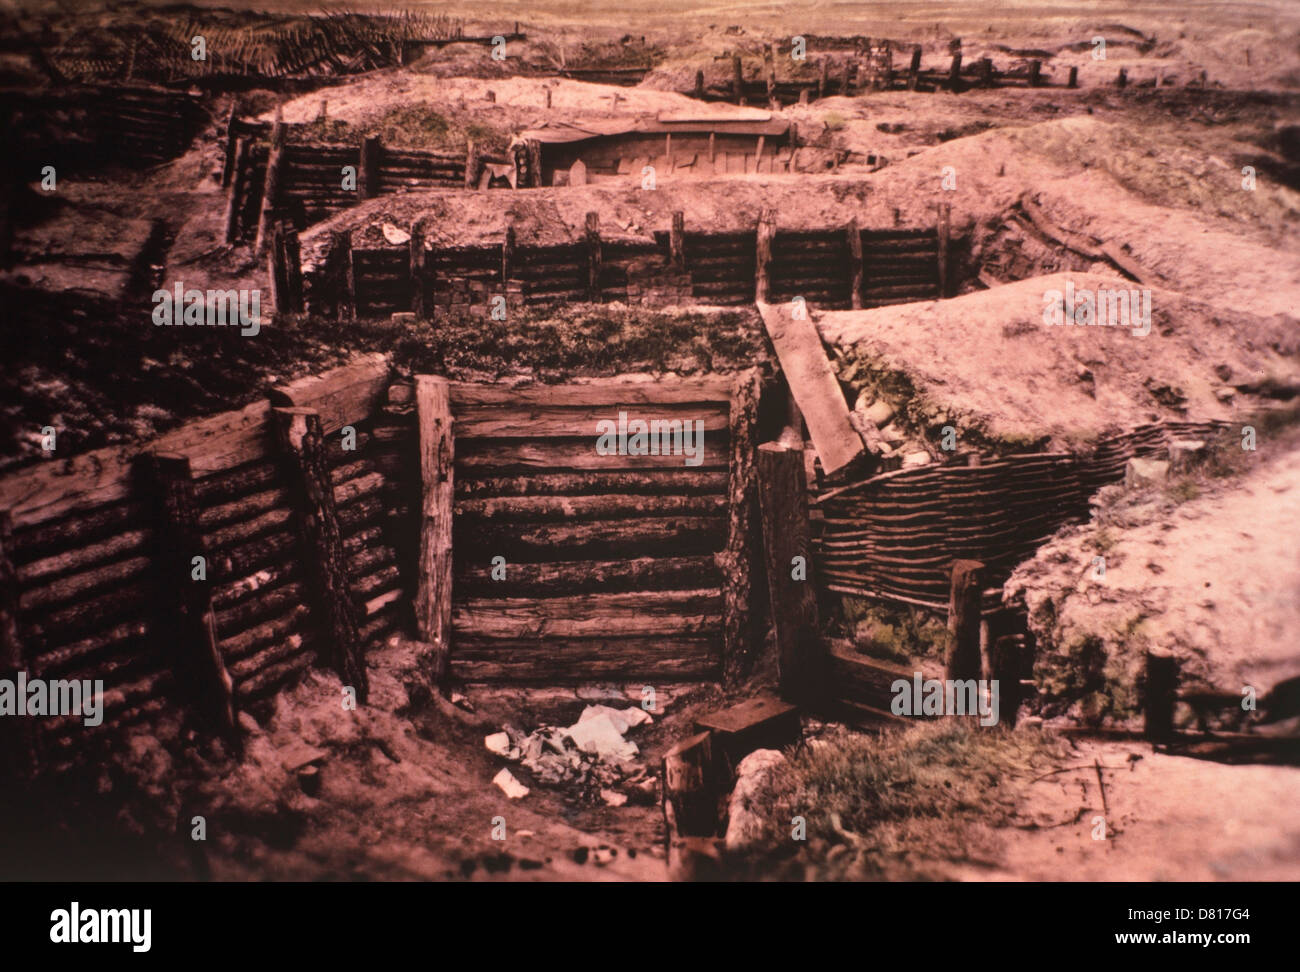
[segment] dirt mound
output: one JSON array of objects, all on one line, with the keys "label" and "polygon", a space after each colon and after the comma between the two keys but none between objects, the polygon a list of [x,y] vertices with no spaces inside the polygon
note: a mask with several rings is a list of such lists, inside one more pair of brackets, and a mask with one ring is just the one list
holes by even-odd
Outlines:
[{"label": "dirt mound", "polygon": [[959,431],[976,430],[990,438],[1034,442],[1048,436],[1056,447],[1077,448],[1109,432],[1164,418],[1228,419],[1252,404],[1238,388],[1271,380],[1300,381],[1300,335],[1280,322],[1228,310],[1169,291],[1151,290],[1150,334],[1118,326],[1047,326],[1044,315],[1047,292],[1088,291],[1127,289],[1139,286],[1110,275],[1083,273],[1040,277],[949,300],[815,315],[823,339],[853,360],[868,362],[873,394],[895,400],[908,388],[907,413],[922,424],[954,423]]}]

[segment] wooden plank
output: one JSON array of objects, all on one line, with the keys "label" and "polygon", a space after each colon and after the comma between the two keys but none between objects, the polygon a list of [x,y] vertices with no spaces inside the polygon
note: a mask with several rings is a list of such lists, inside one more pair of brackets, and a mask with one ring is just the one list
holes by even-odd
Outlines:
[{"label": "wooden plank", "polygon": [[455,454],[449,387],[445,379],[421,375],[414,380],[419,432],[419,461],[421,477],[421,522],[415,610],[418,638],[434,646],[433,677],[440,685],[446,678],[451,647],[452,613],[452,534]]},{"label": "wooden plank", "polygon": [[[187,693],[202,719],[218,734],[232,741],[239,736],[234,714],[233,681],[219,650],[212,599],[212,583],[203,533],[199,525],[192,470],[187,456],[155,453],[142,458],[159,515],[157,564],[163,599],[159,602],[164,619],[155,629],[160,637],[160,655],[172,658],[177,686]],[[194,579],[192,562],[195,557],[202,557],[205,567],[203,579]]]},{"label": "wooden plank", "polygon": [[822,345],[820,337],[812,320],[795,320],[788,305],[759,304],[759,310],[795,400],[802,414],[826,474],[831,476],[844,469],[864,454],[864,444],[849,418],[849,409]]},{"label": "wooden plank", "polygon": [[274,388],[270,394],[272,405],[287,407],[308,408],[318,411],[323,433],[327,435],[338,431],[346,425],[363,422],[377,409],[386,394],[389,381],[389,357],[383,353],[372,352],[359,355],[350,363],[314,376],[308,376]]},{"label": "wooden plank", "polygon": [[861,235],[856,217],[852,217],[845,231],[848,247],[851,279],[850,286],[850,300],[852,309],[860,309],[862,305],[862,297],[864,274],[864,266]]},{"label": "wooden plank", "polygon": [[451,661],[451,675],[466,682],[511,682],[550,685],[579,684],[596,680],[654,679],[654,683],[717,680],[720,666],[720,652],[716,638],[702,637],[653,637],[483,641],[458,637],[456,651]]},{"label": "wooden plank", "polygon": [[[614,404],[602,407],[586,406],[494,405],[461,408],[453,418],[457,438],[496,437],[541,438],[597,436],[599,423],[603,421],[618,421],[619,411],[626,409]],[[699,403],[676,405],[656,405],[648,409],[638,409],[628,417],[648,422],[700,422],[705,432],[719,432],[728,429],[728,407],[722,403]]]},{"label": "wooden plank", "polygon": [[673,268],[679,272],[685,271],[684,244],[684,211],[673,211],[669,237],[670,261]]},{"label": "wooden plank", "polygon": [[771,210],[764,210],[760,217],[757,225],[756,240],[755,302],[764,303],[770,299],[770,276],[772,256],[772,244],[775,234],[775,213]]},{"label": "wooden plank", "polygon": [[286,134],[281,115],[281,108],[277,106],[271,137],[271,144],[259,213],[259,220],[255,243],[255,252],[259,255],[264,254],[269,238],[273,212],[279,201],[284,165],[284,147]]},{"label": "wooden plank", "polygon": [[762,384],[759,369],[750,369],[736,375],[733,380],[730,409],[730,445],[728,496],[729,511],[727,542],[720,561],[723,571],[725,676],[729,682],[737,682],[747,674],[755,656],[754,631],[750,612],[751,590],[751,568],[754,558],[752,521],[757,509],[757,477],[754,459],[754,442]]},{"label": "wooden plank", "polygon": [[599,302],[601,297],[600,280],[603,258],[603,254],[599,226],[599,215],[595,212],[587,212],[585,219],[585,231],[588,259],[588,298],[593,302]]},{"label": "wooden plank", "polygon": [[455,516],[489,520],[606,518],[624,516],[684,515],[703,516],[721,515],[726,509],[726,497],[719,495],[685,496],[675,495],[649,496],[629,494],[608,495],[550,496],[527,496],[456,500],[454,507]]},{"label": "wooden plank", "polygon": [[666,493],[696,494],[725,494],[728,478],[726,470],[659,469],[655,470],[569,473],[545,473],[468,478],[462,474],[456,482],[457,497],[527,496],[532,495],[600,494],[617,491],[655,495]]},{"label": "wooden plank", "polygon": [[684,455],[603,455],[596,451],[597,436],[580,439],[556,439],[520,442],[494,439],[472,439],[463,444],[457,462],[461,468],[475,472],[490,469],[530,468],[556,470],[668,469],[673,468],[712,469],[726,467],[727,457],[724,448],[717,438],[706,433],[705,441],[699,451],[700,465],[686,467]]},{"label": "wooden plank", "polygon": [[[802,449],[767,442],[758,448],[757,467],[765,562],[771,617],[776,639],[779,682],[783,698],[801,702],[811,702],[824,682],[816,598],[811,571],[811,546],[806,484]],[[802,558],[802,570],[796,563],[796,558]]]},{"label": "wooden plank", "polygon": [[622,550],[633,554],[651,549],[695,552],[720,549],[724,545],[728,520],[721,516],[692,516],[662,515],[640,518],[624,516],[619,519],[509,522],[456,520],[455,529],[462,542],[470,542],[479,550],[490,548],[504,554],[517,551],[527,560],[552,555],[558,550],[575,547],[597,547],[613,555]]},{"label": "wooden plank", "polygon": [[360,148],[357,181],[358,195],[360,199],[370,199],[379,195],[380,159],[382,152],[381,138],[378,134],[364,135]]},{"label": "wooden plank", "polygon": [[507,563],[503,580],[493,578],[494,566],[490,563],[469,563],[458,559],[454,566],[454,588],[484,597],[503,590],[515,595],[541,596],[571,594],[583,590],[602,588],[618,588],[637,591],[699,588],[719,583],[720,574],[714,554],[693,556],[643,557],[602,561],[576,561],[556,560],[540,563]]},{"label": "wooden plank", "polygon": [[509,639],[584,638],[635,636],[659,637],[706,634],[720,630],[722,601],[719,589],[696,589],[685,591],[590,593],[578,596],[546,598],[469,598],[458,604],[452,612],[452,626],[456,636]]},{"label": "wooden plank", "polygon": [[355,608],[350,587],[337,512],[324,454],[323,427],[319,413],[305,408],[276,408],[273,412],[276,432],[294,500],[298,532],[312,598],[313,616],[322,635],[325,658],[347,686],[355,688],[359,703],[368,698],[368,681]]},{"label": "wooden plank", "polygon": [[641,375],[610,378],[580,378],[561,384],[550,385],[527,380],[490,383],[449,382],[452,409],[475,405],[584,406],[651,404],[677,404],[691,402],[728,402],[732,380],[726,375],[684,377],[670,374],[659,376]]}]

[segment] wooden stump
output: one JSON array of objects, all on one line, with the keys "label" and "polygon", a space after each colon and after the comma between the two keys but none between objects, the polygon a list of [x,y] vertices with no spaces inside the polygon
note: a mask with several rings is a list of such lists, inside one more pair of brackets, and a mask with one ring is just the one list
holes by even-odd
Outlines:
[{"label": "wooden stump", "polygon": [[666,828],[666,849],[671,852],[672,842],[678,836],[710,837],[715,835],[719,826],[718,803],[722,794],[713,758],[711,733],[703,732],[687,738],[673,747],[664,755],[661,765],[662,796]]},{"label": "wooden stump", "polygon": [[952,567],[948,625],[948,645],[945,677],[950,680],[980,679],[982,675],[980,647],[981,596],[983,587],[984,563],[972,560],[956,560]]}]

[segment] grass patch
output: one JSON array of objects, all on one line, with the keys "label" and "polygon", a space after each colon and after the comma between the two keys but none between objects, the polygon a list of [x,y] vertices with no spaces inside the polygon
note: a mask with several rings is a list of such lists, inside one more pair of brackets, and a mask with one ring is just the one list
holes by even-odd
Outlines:
[{"label": "grass patch", "polygon": [[[807,825],[806,857],[825,872],[821,877],[850,879],[943,877],[938,866],[947,861],[974,859],[990,863],[998,848],[992,829],[1015,816],[1017,785],[1037,777],[1064,756],[1064,745],[1040,732],[978,729],[965,719],[920,724],[901,732],[870,736],[841,730],[791,753],[787,772],[775,774],[769,790],[760,796],[767,818],[783,823],[802,816]],[[788,833],[773,829],[774,847],[795,846]]]}]

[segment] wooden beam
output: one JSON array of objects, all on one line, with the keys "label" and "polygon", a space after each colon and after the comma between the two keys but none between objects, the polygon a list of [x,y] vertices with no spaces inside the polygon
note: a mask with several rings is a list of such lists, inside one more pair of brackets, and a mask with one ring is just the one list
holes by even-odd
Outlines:
[{"label": "wooden beam", "polygon": [[283,269],[284,289],[284,311],[291,313],[301,313],[303,309],[303,284],[301,266],[301,251],[297,230],[286,223],[281,226],[279,242],[280,258]]},{"label": "wooden beam", "polygon": [[772,244],[775,233],[775,212],[770,209],[762,210],[757,226],[756,241],[755,302],[765,303],[770,299],[770,270],[772,255]]},{"label": "wooden beam", "polygon": [[948,259],[950,236],[950,223],[951,203],[940,203],[938,211],[937,238],[939,293],[941,299],[947,298],[950,294],[949,283],[949,268]]},{"label": "wooden beam", "polygon": [[670,261],[673,268],[679,272],[685,271],[684,244],[684,211],[675,211],[672,215],[669,237]]},{"label": "wooden beam", "polygon": [[451,646],[452,614],[452,542],[454,475],[454,445],[450,390],[446,379],[422,375],[415,378],[419,459],[421,478],[421,520],[415,608],[417,632],[420,640],[434,645],[433,678],[440,685],[447,677]]},{"label": "wooden beam", "polygon": [[320,634],[323,660],[340,675],[344,685],[354,687],[359,703],[368,699],[368,682],[355,605],[350,588],[332,485],[325,457],[321,415],[313,409],[289,407],[273,409],[275,431],[295,509],[295,518],[312,601],[312,615]]},{"label": "wooden beam", "polygon": [[358,192],[361,199],[375,198],[379,193],[380,182],[379,172],[382,149],[381,137],[376,133],[364,136],[360,146],[358,164]]},{"label": "wooden beam", "polygon": [[733,685],[745,676],[752,665],[754,653],[754,631],[750,613],[751,591],[751,570],[755,556],[752,523],[757,510],[757,475],[755,465],[755,438],[762,383],[758,369],[749,369],[734,376],[730,404],[730,455],[728,489],[729,516],[726,546],[719,560],[723,573],[723,608],[724,676]]},{"label": "wooden beam", "polygon": [[[161,657],[172,657],[177,684],[188,695],[200,717],[213,731],[232,742],[238,739],[238,731],[234,713],[233,679],[227,669],[218,643],[212,599],[211,563],[200,524],[190,458],[172,453],[154,453],[143,457],[147,480],[158,517],[156,562],[164,619],[156,628]],[[204,579],[194,579],[193,559],[201,556],[205,565]]]},{"label": "wooden beam", "polygon": [[864,454],[864,445],[850,418],[850,411],[812,320],[795,320],[788,305],[771,305],[761,302],[759,310],[795,400],[802,413],[825,473],[829,476],[847,468]]},{"label": "wooden beam", "polygon": [[239,174],[248,166],[252,140],[248,137],[241,136],[236,139],[232,165],[233,174],[228,181],[229,186],[224,217],[225,239],[226,243],[233,243],[237,239],[240,214],[242,209],[241,189],[244,187]]},{"label": "wooden beam", "polygon": [[412,310],[418,319],[424,319],[432,310],[432,303],[428,280],[426,276],[426,258],[424,224],[422,220],[418,218],[411,223],[409,245],[409,270],[412,292]]},{"label": "wooden beam", "polygon": [[588,255],[588,297],[593,302],[599,302],[601,298],[602,248],[599,226],[599,215],[595,212],[587,212],[585,220],[585,233]]},{"label": "wooden beam", "polygon": [[277,106],[275,119],[272,130],[268,161],[259,213],[259,220],[255,243],[255,253],[264,254],[271,227],[272,216],[277,205],[280,192],[286,132],[282,119],[281,109]]},{"label": "wooden beam", "polygon": [[587,406],[677,404],[697,402],[728,402],[732,395],[732,379],[724,374],[689,377],[668,374],[659,376],[645,375],[582,379],[555,385],[532,381],[505,381],[490,383],[449,381],[452,404],[456,409],[466,406],[489,405],[518,407],[537,406]]},{"label": "wooden beam", "polygon": [[856,217],[852,217],[845,231],[849,256],[850,270],[850,300],[852,309],[861,309],[863,300],[864,264],[861,234]]},{"label": "wooden beam", "polygon": [[509,283],[516,242],[516,236],[514,226],[508,223],[506,226],[502,244],[501,267],[501,277],[503,288]]},{"label": "wooden beam", "polygon": [[337,316],[340,321],[352,321],[356,320],[355,272],[350,231],[344,230],[331,233],[330,258],[336,278],[337,288]]},{"label": "wooden beam", "polygon": [[721,593],[715,588],[674,591],[590,593],[566,597],[526,598],[461,598],[450,615],[456,636],[497,639],[583,638],[614,637],[690,636],[716,632],[722,626]]},{"label": "wooden beam", "polygon": [[[465,188],[471,190],[477,187],[480,164],[480,157],[477,146],[473,140],[468,140],[465,173]],[[548,108],[550,92],[547,88]]]},{"label": "wooden beam", "polygon": [[776,639],[779,682],[782,698],[802,704],[813,702],[824,681],[816,599],[810,561],[812,550],[802,449],[767,442],[758,448],[757,468],[764,551],[771,617]]},{"label": "wooden beam", "polygon": [[542,187],[543,181],[541,143],[536,139],[531,139],[527,141],[528,164],[531,175],[531,185],[535,187]]},{"label": "wooden beam", "polygon": [[948,620],[948,643],[946,655],[946,678],[952,680],[980,679],[982,675],[980,644],[980,613],[985,565],[981,561],[958,559],[952,565]]},{"label": "wooden beam", "polygon": [[733,65],[733,79],[732,83],[733,97],[737,105],[743,106],[745,103],[743,73],[742,61],[740,55],[733,55],[732,61]]}]

